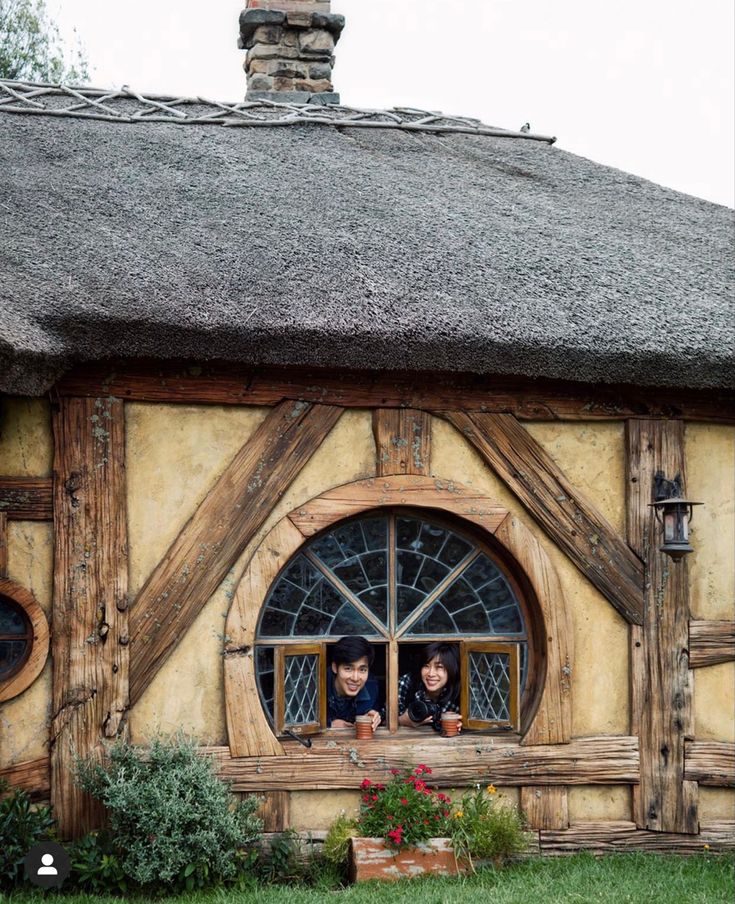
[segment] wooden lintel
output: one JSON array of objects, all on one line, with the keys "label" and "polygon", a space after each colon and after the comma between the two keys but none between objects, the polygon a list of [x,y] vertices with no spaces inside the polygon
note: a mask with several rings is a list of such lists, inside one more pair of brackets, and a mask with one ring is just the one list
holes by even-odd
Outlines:
[{"label": "wooden lintel", "polygon": [[337,371],[325,369],[257,368],[219,363],[143,362],[83,365],[63,376],[52,392],[52,396],[114,396],[130,401],[273,406],[285,398],[346,407],[438,409],[453,409],[511,413],[521,420],[544,421],[569,420],[621,420],[632,417],[673,418],[735,424],[735,402],[726,391],[590,385],[562,381],[446,372],[424,373],[364,371]]},{"label": "wooden lintel", "polygon": [[633,719],[640,738],[641,772],[640,786],[634,793],[634,818],[639,828],[659,832],[698,833],[698,785],[685,777],[685,741],[695,735],[692,700],[693,682],[688,659],[689,631],[689,585],[686,559],[675,563],[661,551],[660,526],[651,513],[655,475],[660,471],[669,479],[685,476],[683,423],[675,421],[667,422],[635,419],[626,423],[627,471],[627,518],[629,543],[642,557],[646,566],[644,602],[644,620],[641,632],[634,633],[631,663],[634,708]]},{"label": "wooden lintel", "polygon": [[692,741],[686,743],[685,752],[685,779],[704,785],[714,787],[735,787],[735,743],[731,742],[709,741]]},{"label": "wooden lintel", "polygon": [[10,520],[51,520],[53,516],[53,491],[51,478],[0,477],[0,513],[5,513]]},{"label": "wooden lintel", "polygon": [[309,460],[341,415],[342,408],[287,401],[273,409],[235,456],[147,580],[134,603],[131,612],[130,639],[131,650],[130,693],[131,705],[137,701],[213,593],[295,477]]},{"label": "wooden lintel", "polygon": [[45,756],[34,760],[22,762],[8,767],[0,768],[0,781],[7,781],[10,789],[18,788],[27,792],[33,801],[48,800],[50,792],[50,770],[49,757]]},{"label": "wooden lintel", "polygon": [[512,414],[469,413],[456,411],[443,412],[443,416],[460,431],[576,566],[629,623],[642,623],[643,566],[638,558],[594,505],[575,488],[549,455]]},{"label": "wooden lintel", "polygon": [[689,663],[691,668],[697,668],[735,660],[735,620],[689,620]]},{"label": "wooden lintel", "polygon": [[467,736],[445,744],[436,740],[394,739],[381,731],[369,742],[356,741],[353,736],[325,735],[314,739],[312,748],[307,749],[294,742],[283,742],[285,755],[232,758],[228,747],[204,748],[218,760],[220,777],[232,783],[233,791],[256,792],[275,790],[307,790],[358,789],[364,777],[388,776],[391,768],[412,768],[419,762],[432,763],[432,780],[441,786],[468,785],[479,782],[518,786],[559,784],[564,785],[636,784],[639,775],[637,739],[626,736],[605,736],[576,739],[565,745],[522,746],[516,741],[499,737]]},{"label": "wooden lintel", "polygon": [[735,821],[726,821],[703,824],[697,834],[664,833],[637,829],[634,822],[577,822],[564,831],[540,831],[540,851],[542,855],[558,855],[584,851],[604,853],[641,851],[647,852],[692,854],[729,852],[735,850]]},{"label": "wooden lintel", "polygon": [[61,839],[74,838],[102,823],[102,806],[80,790],[73,778],[76,758],[102,758],[105,741],[125,735],[128,705],[127,530],[125,479],[124,403],[114,399],[64,398],[54,412],[54,591],[52,641],[53,676],[51,746],[51,794]]},{"label": "wooden lintel", "polygon": [[426,475],[430,474],[431,418],[427,412],[414,409],[406,409],[375,408],[373,412],[373,429],[376,446],[376,473],[378,477],[403,474]]}]

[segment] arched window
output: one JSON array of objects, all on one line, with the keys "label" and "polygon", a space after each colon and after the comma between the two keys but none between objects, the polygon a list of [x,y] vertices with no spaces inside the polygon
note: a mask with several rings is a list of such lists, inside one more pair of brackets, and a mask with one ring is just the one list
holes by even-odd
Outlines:
[{"label": "arched window", "polygon": [[438,513],[402,508],[369,512],[333,525],[304,544],[285,564],[268,591],[255,631],[255,664],[260,700],[277,734],[293,729],[304,733],[325,727],[326,683],[330,644],[347,634],[360,634],[373,644],[376,654],[373,673],[382,686],[389,726],[397,727],[397,690],[399,674],[417,667],[423,646],[434,639],[455,643],[461,648],[462,715],[468,728],[517,729],[533,655],[527,602],[506,560],[479,535]]},{"label": "arched window", "polygon": [[0,682],[6,681],[19,672],[30,655],[33,640],[33,636],[31,623],[23,608],[9,597],[0,594]]}]

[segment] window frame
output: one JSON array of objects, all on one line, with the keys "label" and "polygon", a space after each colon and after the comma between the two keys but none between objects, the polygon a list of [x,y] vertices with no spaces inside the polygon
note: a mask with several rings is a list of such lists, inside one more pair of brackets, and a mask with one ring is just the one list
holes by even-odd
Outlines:
[{"label": "window frame", "polygon": [[29,641],[27,650],[21,663],[8,675],[0,680],[0,704],[19,695],[31,685],[43,670],[49,651],[49,627],[45,614],[29,590],[7,578],[0,577],[0,596],[5,597],[22,610],[28,622],[30,629],[27,635]]},{"label": "window frame", "polygon": [[[531,702],[536,692],[534,666],[537,658],[531,608],[506,558],[472,527],[447,513],[413,506],[384,506],[366,510],[331,524],[308,539],[282,566],[265,595],[257,620],[260,624],[271,589],[300,553],[325,576],[331,572],[308,547],[318,538],[352,522],[372,517],[387,517],[387,600],[388,612],[386,634],[364,634],[370,644],[386,651],[385,688],[386,719],[382,727],[392,738],[408,729],[398,726],[398,651],[401,646],[423,646],[434,641],[453,643],[459,647],[461,663],[460,707],[464,728],[486,731],[518,729],[521,710]],[[483,554],[493,562],[509,585],[525,622],[523,634],[488,635],[456,634],[413,634],[409,633],[440,597],[443,591],[456,580]],[[447,574],[425,598],[418,608],[398,626],[396,622],[397,599],[395,531],[399,517],[409,517],[444,528],[472,544],[472,549]],[[516,675],[509,702],[512,718],[510,723],[470,720],[465,689],[466,666],[465,647],[469,643],[473,651],[482,648],[505,652],[512,648]],[[337,642],[339,636],[330,635],[286,637],[267,635],[258,638],[257,629],[253,647],[272,647],[274,651],[274,674],[273,729],[277,737],[283,737],[287,730],[302,735],[345,730],[327,727],[326,693],[320,689],[322,713],[318,724],[287,725],[283,717],[284,703],[284,656],[310,653],[319,650],[322,656],[320,678],[326,682],[327,648]],[[519,680],[519,646],[522,642],[527,646],[527,684],[521,699]],[[367,608],[339,579],[332,576],[330,580],[363,616]],[[370,612],[370,620],[377,627],[378,617]]]},{"label": "window frame", "polygon": [[[327,716],[327,692],[325,642],[304,642],[298,644],[274,645],[274,684],[273,713],[274,725],[277,735],[283,735],[288,731],[298,734],[308,735],[317,733],[325,729]],[[288,657],[317,655],[318,685],[317,720],[313,722],[295,723],[287,723],[285,717],[286,702],[285,697],[285,681],[286,661]]]},{"label": "window frame", "polygon": [[[517,731],[519,722],[520,668],[519,645],[511,643],[468,641],[463,641],[460,645],[460,663],[461,684],[460,707],[464,727],[471,729],[509,729]],[[471,653],[509,654],[511,679],[508,707],[510,720],[496,720],[474,719],[470,717],[470,665],[469,661]]]},{"label": "window frame", "polygon": [[[256,681],[254,647],[257,622],[269,589],[286,562],[317,533],[351,516],[388,506],[398,506],[454,516],[469,529],[474,525],[493,545],[499,557],[510,564],[533,614],[529,626],[539,655],[533,670],[535,688],[527,706],[522,709],[519,729],[521,746],[567,743],[572,737],[572,681],[574,667],[573,622],[557,571],[537,532],[484,491],[445,474],[369,477],[338,484],[302,501],[273,524],[250,554],[232,597],[223,638],[223,655],[225,710],[229,753],[233,759],[304,754],[301,746],[294,741],[279,741],[261,703]],[[417,734],[396,737],[400,744],[423,743]],[[436,755],[440,760],[453,749],[438,743]],[[396,659],[398,648],[394,642],[387,654]]]}]

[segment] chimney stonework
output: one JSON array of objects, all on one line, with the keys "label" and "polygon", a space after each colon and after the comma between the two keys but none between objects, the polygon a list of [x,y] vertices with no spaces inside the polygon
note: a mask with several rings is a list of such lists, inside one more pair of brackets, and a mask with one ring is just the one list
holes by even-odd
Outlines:
[{"label": "chimney stonework", "polygon": [[246,100],[264,100],[297,103],[339,104],[339,94],[334,92],[331,77],[335,59],[333,52],[345,23],[344,16],[330,13],[330,0],[247,0],[247,6],[239,18],[240,32],[238,47],[248,50],[244,66],[247,77],[247,89]]}]

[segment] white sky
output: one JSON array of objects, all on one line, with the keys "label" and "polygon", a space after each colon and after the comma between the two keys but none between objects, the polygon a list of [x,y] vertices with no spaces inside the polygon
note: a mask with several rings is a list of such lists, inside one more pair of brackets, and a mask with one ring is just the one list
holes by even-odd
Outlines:
[{"label": "white sky", "polygon": [[[730,0],[551,0],[332,0],[332,10],[346,15],[347,26],[338,45],[334,81],[344,103],[369,107],[407,105],[480,118],[488,124],[515,129],[528,120],[534,132],[557,135],[559,147],[694,195],[734,207],[735,4]],[[89,57],[92,83],[103,88],[127,84],[142,92],[208,97],[224,101],[241,100],[245,93],[244,52],[237,50],[238,16],[245,0],[124,0],[120,4],[95,0],[48,0],[48,8],[66,34],[75,25]]]}]

